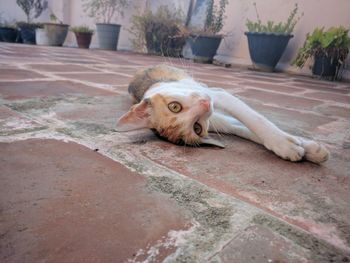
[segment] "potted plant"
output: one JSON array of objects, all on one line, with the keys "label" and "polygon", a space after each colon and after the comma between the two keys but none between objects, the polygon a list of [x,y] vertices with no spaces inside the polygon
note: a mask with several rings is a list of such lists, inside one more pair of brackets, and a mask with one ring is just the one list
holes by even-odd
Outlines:
[{"label": "potted plant", "polygon": [[118,42],[121,25],[117,24],[111,24],[112,19],[115,19],[119,15],[123,16],[123,8],[126,8],[129,4],[129,0],[85,0],[84,11],[87,12],[90,17],[94,17],[98,21],[102,21],[102,23],[97,23],[96,28],[99,46],[100,49],[116,50]]},{"label": "potted plant", "polygon": [[25,22],[21,22],[17,23],[23,43],[30,44],[34,44],[36,43],[35,36],[35,29],[41,26],[38,24],[32,23],[33,19],[38,18],[41,14],[47,7],[47,1],[45,0],[16,0],[17,5],[23,10],[26,15],[27,19],[27,21]]},{"label": "potted plant", "polygon": [[195,28],[190,29],[190,36],[188,40],[191,48],[192,52],[195,61],[207,63],[211,63],[221,42],[223,35],[219,34],[219,33],[223,27],[225,18],[225,10],[228,0],[220,0],[218,6],[214,4],[214,0],[208,0],[206,11],[206,15],[205,19],[204,28],[201,29]]},{"label": "potted plant", "polygon": [[88,49],[89,48],[94,30],[91,29],[87,26],[78,26],[76,27],[71,27],[71,29],[70,29],[75,35],[77,42],[79,48],[84,48]]},{"label": "potted plant", "polygon": [[50,17],[51,23],[42,23],[42,28],[37,28],[36,31],[36,43],[39,45],[60,46],[62,46],[66,38],[68,31],[69,25],[65,24],[60,20],[57,17],[50,9],[51,13]]},{"label": "potted plant", "polygon": [[275,67],[282,56],[288,44],[289,40],[293,37],[292,33],[295,26],[301,17],[297,17],[298,5],[296,4],[285,23],[281,22],[277,23],[269,21],[265,24],[262,23],[256,7],[256,2],[254,5],[257,17],[257,22],[254,22],[248,19],[246,23],[248,30],[245,34],[247,36],[250,56],[253,63],[253,68],[266,71],[274,71]]},{"label": "potted plant", "polygon": [[1,23],[0,21],[0,41],[8,42],[12,42],[12,43],[16,41],[18,32],[16,27],[15,24],[6,22]]},{"label": "potted plant", "polygon": [[332,27],[326,30],[323,28],[317,28],[311,33],[307,34],[303,47],[298,50],[296,58],[291,64],[302,68],[309,59],[312,58],[313,62],[311,67],[313,75],[320,76],[318,77],[333,80],[340,80],[342,76],[342,72],[344,67],[344,62],[349,52],[350,46],[350,39],[348,35],[349,29],[340,26],[338,27]]},{"label": "potted plant", "polygon": [[129,31],[134,35],[133,44],[134,48],[138,50],[144,50],[146,46],[147,53],[160,55],[177,57],[181,56],[182,49],[185,43],[186,36],[185,38],[183,23],[183,16],[181,10],[174,8],[172,12],[167,6],[161,5],[155,13],[148,9],[142,14],[133,16],[131,22],[132,25]]}]

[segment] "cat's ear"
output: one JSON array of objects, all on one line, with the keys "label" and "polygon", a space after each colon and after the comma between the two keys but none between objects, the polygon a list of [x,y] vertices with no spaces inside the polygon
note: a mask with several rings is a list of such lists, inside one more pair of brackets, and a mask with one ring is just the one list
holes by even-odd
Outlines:
[{"label": "cat's ear", "polygon": [[204,137],[201,137],[200,140],[200,144],[207,145],[211,145],[216,146],[221,148],[225,148],[225,145],[223,144],[219,141],[208,136]]},{"label": "cat's ear", "polygon": [[150,99],[143,99],[140,103],[133,105],[128,112],[123,115],[117,122],[116,127],[116,131],[122,132],[140,129],[145,128],[147,128],[149,123],[151,103]]}]

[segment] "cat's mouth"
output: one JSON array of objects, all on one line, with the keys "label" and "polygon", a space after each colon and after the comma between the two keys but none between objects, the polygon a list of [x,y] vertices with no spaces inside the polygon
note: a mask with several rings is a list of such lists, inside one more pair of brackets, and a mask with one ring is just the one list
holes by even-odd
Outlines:
[{"label": "cat's mouth", "polygon": [[192,125],[187,128],[187,132],[174,131],[171,133],[164,129],[152,129],[155,135],[161,139],[174,143],[174,144],[184,146],[184,145],[191,146],[198,146],[200,145],[201,137],[205,135],[206,134],[204,130],[205,128],[204,124],[200,123],[200,119],[196,118]]},{"label": "cat's mouth", "polygon": [[192,139],[187,139],[182,137],[174,138],[169,138],[165,136],[160,132],[155,129],[151,129],[157,137],[166,141],[168,141],[177,145],[182,146],[198,147],[202,145],[207,145],[216,146],[221,148],[225,148],[225,146],[220,142],[212,138],[202,134],[201,136],[198,134],[202,133],[203,128],[201,124],[197,122],[195,122],[193,126],[194,133],[196,133],[196,136],[191,138]]},{"label": "cat's mouth", "polygon": [[161,134],[158,130],[154,129],[151,129],[156,136],[161,139],[167,141],[174,143],[174,144],[182,146],[187,145],[183,139],[181,138],[175,139],[177,140],[172,140],[165,136]]}]

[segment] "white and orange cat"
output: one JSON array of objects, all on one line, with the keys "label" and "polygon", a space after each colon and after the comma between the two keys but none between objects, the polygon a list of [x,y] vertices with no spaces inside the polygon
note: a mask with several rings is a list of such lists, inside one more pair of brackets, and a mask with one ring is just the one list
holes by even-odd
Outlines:
[{"label": "white and orange cat", "polygon": [[216,132],[236,135],[263,145],[285,160],[296,161],[305,159],[315,163],[321,163],[328,159],[329,153],[323,145],[311,140],[291,135],[281,130],[264,117],[252,109],[239,99],[220,88],[210,88],[203,84],[195,81],[183,70],[165,65],[159,65],[142,70],[137,73],[129,85],[129,92],[137,103],[117,121],[116,131],[127,131],[145,128],[153,129],[162,137],[176,144],[182,143],[188,145],[212,144],[217,146],[224,147],[220,142],[209,137],[208,132]]}]

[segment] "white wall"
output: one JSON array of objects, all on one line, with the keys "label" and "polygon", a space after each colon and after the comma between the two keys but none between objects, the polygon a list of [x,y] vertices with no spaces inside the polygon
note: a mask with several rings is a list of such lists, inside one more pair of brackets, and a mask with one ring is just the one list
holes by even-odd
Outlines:
[{"label": "white wall", "polygon": [[173,6],[178,9],[181,9],[186,17],[187,13],[187,12],[190,0],[148,0],[149,6],[151,9],[155,11],[160,5],[166,5]]},{"label": "white wall", "polygon": [[[26,21],[26,16],[25,14],[20,7],[17,6],[16,1],[17,0],[0,0],[0,15],[2,20],[5,20],[9,22],[16,21]],[[39,19],[35,20],[36,21],[40,22],[41,21],[47,21],[49,20],[49,16],[48,12],[44,13],[43,13]]]}]

